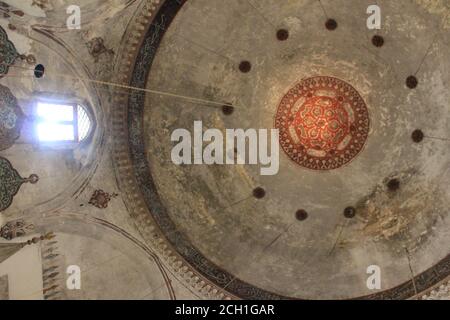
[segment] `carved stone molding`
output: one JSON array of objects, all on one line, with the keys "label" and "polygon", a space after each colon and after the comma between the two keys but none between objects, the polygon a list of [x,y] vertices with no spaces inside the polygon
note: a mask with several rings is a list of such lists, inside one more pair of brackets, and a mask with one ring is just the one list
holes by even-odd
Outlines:
[{"label": "carved stone molding", "polygon": [[421,296],[420,299],[425,300],[450,300],[450,280],[446,282],[444,282],[440,285],[436,287],[432,290]]},{"label": "carved stone molding", "polygon": [[9,300],[9,290],[8,281],[8,277],[7,275],[4,275],[0,276],[0,300]]},{"label": "carved stone molding", "polygon": [[[149,211],[141,194],[137,187],[129,152],[128,141],[128,131],[127,116],[129,95],[117,94],[114,101],[118,107],[113,107],[113,115],[112,124],[114,135],[114,164],[121,188],[124,192],[123,197],[129,207],[130,212],[135,221],[136,227],[151,248],[155,249],[159,255],[174,272],[179,280],[184,282],[197,293],[206,299],[231,299],[237,298],[206,279],[186,262],[175,250],[168,245]],[[134,20],[130,23],[120,54],[120,63],[115,81],[121,84],[128,85],[134,68],[134,59],[143,37],[164,1],[156,0],[145,0],[137,11],[138,13]],[[176,6],[180,4],[175,1],[170,1]]]}]

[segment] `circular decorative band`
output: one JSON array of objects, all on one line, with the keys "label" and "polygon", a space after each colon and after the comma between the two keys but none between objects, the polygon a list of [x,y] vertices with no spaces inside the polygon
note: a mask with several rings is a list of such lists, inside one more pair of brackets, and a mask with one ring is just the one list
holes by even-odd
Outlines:
[{"label": "circular decorative band", "polygon": [[[231,296],[245,299],[270,300],[281,299],[297,299],[292,297],[285,296],[262,289],[239,279],[208,260],[199,250],[192,245],[188,238],[177,229],[160,198],[154,182],[146,156],[142,119],[145,106],[145,97],[135,92],[126,98],[125,111],[117,107],[114,112],[115,118],[113,123],[116,139],[115,148],[117,152],[115,159],[115,164],[118,170],[120,184],[127,187],[123,189],[127,196],[131,213],[136,220],[138,225],[145,223],[151,224],[153,229],[155,225],[163,237],[159,240],[164,243],[163,247],[164,255],[168,260],[179,259],[193,275],[198,275],[202,279],[217,287],[227,291]],[[160,4],[158,12],[149,23],[149,28],[145,32],[138,48],[130,47],[126,57],[135,57],[130,75],[124,80],[130,85],[141,88],[145,88],[149,72],[156,54],[156,49],[159,45],[165,32],[181,7],[188,0],[166,0]],[[450,254],[434,266],[415,277],[414,282],[410,280],[396,287],[358,299],[406,299],[435,285],[450,275]],[[149,242],[155,242],[154,232],[150,235],[143,233]],[[135,203],[141,203],[149,209],[144,210]],[[129,63],[127,59],[123,68],[128,68]],[[127,139],[128,147],[124,147],[124,139]],[[148,215],[150,211],[151,220]]]},{"label": "circular decorative band", "polygon": [[368,137],[370,126],[369,114],[365,102],[356,90],[349,84],[342,80],[332,77],[319,76],[303,80],[291,89],[282,99],[278,107],[275,119],[275,126],[280,132],[280,145],[289,158],[302,167],[315,170],[327,170],[336,169],[346,164],[355,158],[362,150]]}]

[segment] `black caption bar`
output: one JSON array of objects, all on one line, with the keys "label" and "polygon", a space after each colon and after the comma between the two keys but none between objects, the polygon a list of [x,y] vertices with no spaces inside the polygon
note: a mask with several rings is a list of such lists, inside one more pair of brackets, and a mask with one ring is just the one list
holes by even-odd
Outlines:
[{"label": "black caption bar", "polygon": [[[6,314],[9,308],[12,313],[16,313],[19,307],[23,316],[29,313],[31,317],[38,313],[45,314],[46,320],[54,318],[59,320],[66,314],[70,314],[73,319],[85,319],[89,315],[98,311],[103,318],[110,315],[115,319],[129,319],[138,318],[146,320],[171,320],[222,319],[230,320],[237,319],[292,320],[310,318],[315,319],[321,316],[334,319],[342,317],[347,320],[353,318],[360,320],[366,317],[384,319],[387,314],[398,308],[401,313],[403,319],[410,315],[417,315],[423,312],[427,312],[427,306],[435,312],[441,307],[445,313],[448,309],[448,301],[327,301],[200,301],[69,301],[0,301],[2,312]],[[48,310],[53,310],[49,314]]]}]

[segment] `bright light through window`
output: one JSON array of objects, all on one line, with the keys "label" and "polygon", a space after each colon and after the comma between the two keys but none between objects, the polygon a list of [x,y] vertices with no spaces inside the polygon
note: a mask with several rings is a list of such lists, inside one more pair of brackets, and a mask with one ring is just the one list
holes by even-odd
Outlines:
[{"label": "bright light through window", "polygon": [[86,138],[90,132],[91,122],[85,109],[81,106],[74,104],[64,104],[56,103],[38,102],[37,105],[36,114],[38,119],[37,126],[37,133],[39,141],[46,142],[79,142]]},{"label": "bright light through window", "polygon": [[75,139],[74,134],[74,130],[73,125],[64,124],[46,123],[39,123],[38,126],[38,136],[40,141],[74,141]]},{"label": "bright light through window", "polygon": [[37,112],[38,116],[42,119],[49,122],[72,121],[73,121],[74,117],[74,107],[71,105],[64,105],[44,103],[38,103]]}]

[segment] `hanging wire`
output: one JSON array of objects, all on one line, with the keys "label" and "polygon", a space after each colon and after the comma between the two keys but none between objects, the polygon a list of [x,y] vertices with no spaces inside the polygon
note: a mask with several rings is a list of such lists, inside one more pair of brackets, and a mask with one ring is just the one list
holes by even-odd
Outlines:
[{"label": "hanging wire", "polygon": [[[85,78],[80,78],[59,74],[57,75],[51,75],[51,77],[59,78],[68,79],[75,81],[83,81],[100,85],[103,85],[111,87],[115,90],[118,88],[119,90],[130,90],[139,92],[145,94],[145,93],[156,94],[164,96],[182,99],[212,107],[222,107],[225,105],[231,105],[230,103],[224,102],[219,102],[206,99],[199,98],[182,95],[164,91],[136,87],[105,81],[91,79]],[[43,73],[42,71],[16,66],[10,66],[10,68],[16,68],[31,71],[38,73]],[[34,77],[18,74],[12,74],[7,77],[14,77],[21,78]],[[233,105],[234,109],[239,106]]]}]

